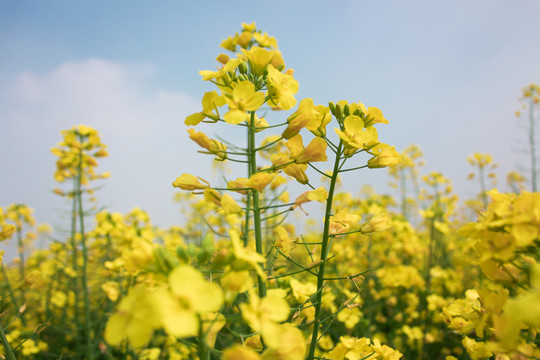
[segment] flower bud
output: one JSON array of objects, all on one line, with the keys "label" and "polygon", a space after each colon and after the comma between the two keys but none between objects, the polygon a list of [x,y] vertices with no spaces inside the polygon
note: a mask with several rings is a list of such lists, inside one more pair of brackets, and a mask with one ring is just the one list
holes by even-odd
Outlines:
[{"label": "flower bud", "polygon": [[335,108],[335,117],[339,120],[341,120],[343,116],[343,110],[340,104],[337,104]]},{"label": "flower bud", "polygon": [[336,115],[336,107],[334,103],[333,102],[329,102],[329,107],[331,112],[335,117]]},{"label": "flower bud", "polygon": [[238,69],[240,73],[244,75],[248,73],[248,66],[246,62],[244,61],[238,65]]},{"label": "flower bud", "polygon": [[343,109],[343,112],[345,116],[349,116],[350,114],[350,109],[348,104],[346,104]]}]

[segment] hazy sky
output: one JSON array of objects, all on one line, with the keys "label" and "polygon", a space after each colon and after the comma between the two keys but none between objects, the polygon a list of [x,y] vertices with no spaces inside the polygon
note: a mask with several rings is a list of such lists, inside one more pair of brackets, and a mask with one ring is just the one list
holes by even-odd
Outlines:
[{"label": "hazy sky", "polygon": [[[189,140],[183,120],[189,114],[199,110],[203,92],[215,89],[201,79],[198,70],[215,68],[221,40],[239,30],[241,22],[256,22],[258,27],[276,37],[287,66],[293,68],[300,87],[297,99],[312,97],[317,104],[343,99],[380,108],[391,124],[379,127],[380,140],[402,149],[414,142],[425,151],[425,171],[441,171],[452,180],[459,195],[471,198],[477,191],[477,184],[466,181],[470,168],[465,158],[474,152],[489,152],[500,165],[499,181],[503,186],[505,172],[515,169],[519,161],[526,166],[529,160],[517,150],[524,142],[525,132],[514,117],[522,87],[540,80],[540,1],[283,1],[0,1],[0,206],[23,202],[34,208],[37,221],[60,225],[66,223],[60,214],[70,206],[53,194],[55,158],[49,151],[61,138],[60,131],[81,123],[95,127],[109,147],[110,157],[101,161],[99,169],[113,173],[97,197],[112,211],[126,212],[138,205],[149,212],[155,224],[167,226],[181,221],[177,204],[172,203],[172,181],[184,171],[210,178],[210,159],[196,153],[198,147]],[[386,170],[359,173],[345,184],[354,193],[363,184],[371,182],[380,192],[388,192]]]}]

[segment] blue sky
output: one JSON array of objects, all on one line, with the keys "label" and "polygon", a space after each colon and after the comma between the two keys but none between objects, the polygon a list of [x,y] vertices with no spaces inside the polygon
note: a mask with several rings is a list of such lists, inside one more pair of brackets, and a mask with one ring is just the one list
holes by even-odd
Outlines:
[{"label": "blue sky", "polygon": [[[485,1],[270,1],[163,1],[159,2],[109,1],[4,1],[0,2],[0,148],[2,159],[0,182],[0,207],[17,202],[34,207],[36,220],[62,226],[68,204],[52,195],[55,160],[49,149],[61,140],[60,131],[81,123],[96,127],[109,147],[110,157],[100,162],[100,169],[113,173],[97,197],[112,211],[126,212],[137,205],[148,211],[157,225],[167,226],[181,221],[177,204],[173,204],[171,182],[182,173],[189,172],[211,178],[210,159],[196,153],[197,147],[187,137],[184,117],[199,110],[202,94],[214,88],[200,79],[199,70],[215,68],[221,40],[239,30],[241,22],[256,22],[259,28],[276,37],[287,66],[293,68],[300,87],[297,98],[312,97],[317,104],[343,99],[381,108],[390,124],[379,128],[380,139],[401,149],[417,143],[425,153],[425,171],[441,171],[452,180],[460,197],[473,197],[478,187],[465,179],[470,170],[465,158],[474,152],[490,152],[499,164],[499,182],[503,189],[505,173],[529,162],[519,151],[527,135],[514,116],[522,86],[540,82],[540,1]],[[380,192],[388,192],[386,170],[358,173],[344,185],[354,193],[362,184],[371,183]]]}]

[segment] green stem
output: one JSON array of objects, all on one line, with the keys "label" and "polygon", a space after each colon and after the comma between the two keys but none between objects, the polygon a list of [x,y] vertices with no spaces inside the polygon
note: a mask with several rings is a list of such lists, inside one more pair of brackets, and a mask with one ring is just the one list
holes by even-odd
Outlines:
[{"label": "green stem", "polygon": [[16,358],[10,346],[5,333],[3,326],[0,324],[0,339],[4,347],[5,354],[7,360],[16,360]]},{"label": "green stem", "polygon": [[481,189],[481,196],[484,208],[485,209],[487,208],[488,204],[487,194],[485,182],[485,177],[484,168],[483,166],[479,166],[479,177]]},{"label": "green stem", "polygon": [[[262,236],[259,192],[256,189],[251,191],[252,198],[253,216],[255,236],[255,240],[256,250],[259,254],[264,255],[264,249],[262,240]],[[248,126],[248,156],[249,164],[248,168],[250,177],[257,172],[256,154],[257,150],[255,147],[255,112],[251,112],[250,122],[250,126]],[[258,275],[258,291],[260,297],[266,297],[266,285],[264,279]]]},{"label": "green stem", "polygon": [[12,287],[7,274],[4,264],[2,262],[1,266],[4,279],[6,285],[15,310],[15,312],[19,317],[23,326],[26,326],[26,322],[22,313],[19,312],[19,306]]},{"label": "green stem", "polygon": [[[77,259],[78,251],[76,237],[77,206],[77,198],[76,196],[78,179],[74,176],[73,181],[73,189],[74,187],[71,216],[71,232],[70,236],[72,252],[72,267],[74,274],[78,274],[78,264]],[[77,276],[71,276],[71,286],[74,296],[73,322],[75,325],[75,339],[77,352],[80,353],[81,343],[81,338],[80,333],[81,329],[79,311],[80,296],[79,287],[79,277]]]},{"label": "green stem", "polygon": [[535,125],[534,112],[534,108],[535,102],[534,104],[533,96],[531,96],[529,106],[529,133],[530,151],[531,155],[532,185],[532,191],[537,193],[537,174],[536,159],[535,140],[534,135],[535,137]]},{"label": "green stem", "polygon": [[88,287],[88,276],[87,272],[88,258],[88,254],[85,233],[83,208],[82,199],[82,179],[83,171],[82,166],[83,150],[82,147],[79,151],[79,160],[77,178],[77,187],[76,191],[78,207],[79,227],[81,238],[82,253],[83,257],[82,272],[82,282],[85,320],[85,326],[86,348],[87,359],[91,360],[94,359],[92,341],[92,321],[90,313],[90,303]]},{"label": "green stem", "polygon": [[322,244],[320,258],[322,262],[319,267],[319,270],[317,278],[317,294],[314,301],[315,307],[315,317],[312,334],[311,342],[307,359],[312,360],[314,359],[316,346],[317,344],[322,304],[322,289],[324,285],[325,265],[329,247],[329,242],[330,238],[329,234],[330,224],[330,218],[332,214],[332,205],[334,193],[336,185],[342,152],[343,142],[340,140],[337,150],[328,195],[326,206]]}]

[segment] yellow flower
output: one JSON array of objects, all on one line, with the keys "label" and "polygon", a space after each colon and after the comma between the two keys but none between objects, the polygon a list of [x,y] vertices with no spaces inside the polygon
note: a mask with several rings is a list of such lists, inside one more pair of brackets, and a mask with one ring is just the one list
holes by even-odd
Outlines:
[{"label": "yellow flower", "polygon": [[235,270],[243,270],[247,268],[255,270],[261,278],[265,278],[266,276],[260,264],[265,262],[266,258],[262,255],[258,253],[254,250],[248,247],[244,247],[240,238],[240,233],[234,228],[229,231],[229,233],[233,247],[233,254],[235,259],[231,267]]},{"label": "yellow flower", "polygon": [[253,34],[253,37],[261,47],[277,48],[277,41],[275,37],[269,36],[266,32],[262,34],[257,32]]},{"label": "yellow flower", "polygon": [[326,125],[324,122],[328,123],[330,120],[330,116],[326,114],[321,114],[321,112],[317,111],[313,104],[313,99],[307,98],[301,101],[296,112],[287,118],[288,125],[282,134],[282,138],[289,139],[296,135],[300,130],[310,124],[310,131],[316,130],[320,132],[321,126],[323,127]]},{"label": "yellow flower", "polygon": [[305,192],[298,197],[296,199],[293,206],[290,208],[294,209],[298,207],[302,210],[303,210],[301,206],[303,204],[308,202],[313,201],[323,202],[327,200],[328,194],[327,190],[323,187],[319,187],[319,188]]},{"label": "yellow flower", "polygon": [[197,335],[199,328],[199,321],[196,314],[205,314],[209,312],[215,312],[219,310],[223,303],[223,293],[221,288],[217,284],[206,281],[201,273],[194,268],[188,265],[180,265],[173,270],[169,275],[169,281],[170,293],[164,290],[156,293],[155,298],[156,303],[161,312],[161,320],[166,331],[170,334],[177,337],[185,337]]},{"label": "yellow flower", "polygon": [[227,183],[227,187],[228,189],[245,195],[249,189],[248,180],[247,178],[237,178],[236,180],[232,180]]},{"label": "yellow flower", "polygon": [[250,50],[241,49],[244,58],[248,61],[251,69],[251,73],[259,76],[264,74],[265,70],[271,66],[274,67],[278,67],[283,64],[283,60],[281,54],[278,50],[268,50],[257,46],[253,46]]},{"label": "yellow flower", "polygon": [[270,294],[261,299],[254,292],[250,293],[249,302],[240,304],[240,308],[243,318],[254,331],[261,332],[263,339],[268,346],[274,347],[279,346],[280,332],[280,327],[277,323],[287,320],[290,312],[289,306],[285,300],[278,296]]},{"label": "yellow flower", "polygon": [[225,151],[227,148],[227,146],[220,142],[216,140],[208,138],[203,132],[198,132],[193,129],[188,129],[188,131],[190,138],[202,147],[206,149],[211,153],[217,156],[217,158],[223,160],[227,158],[227,155]]},{"label": "yellow flower", "polygon": [[256,111],[264,102],[264,93],[255,91],[255,85],[249,81],[240,81],[233,90],[231,95],[226,97],[225,99],[229,107],[229,111],[224,116],[225,121],[232,124],[238,124],[244,121],[249,121],[249,116],[245,111]]},{"label": "yellow flower", "polygon": [[279,249],[280,249],[282,253],[286,256],[290,256],[290,252],[295,246],[296,248],[296,243],[290,239],[289,235],[285,228],[281,226],[277,226],[274,230],[274,232],[276,235],[276,239],[274,243],[274,246]]},{"label": "yellow flower", "polygon": [[248,187],[249,187],[259,192],[262,192],[272,181],[276,175],[276,173],[260,172],[255,174],[254,174],[248,179],[247,183]]},{"label": "yellow flower", "polygon": [[304,148],[301,135],[297,134],[288,140],[286,145],[291,152],[291,159],[295,160],[296,164],[305,164],[311,162],[318,162],[327,160],[326,151],[327,146],[326,141],[322,138],[316,137],[310,142],[306,148]]},{"label": "yellow flower", "polygon": [[370,150],[376,155],[368,161],[368,167],[371,168],[391,167],[400,163],[401,159],[400,154],[396,151],[394,146],[390,146],[386,144],[379,144]]},{"label": "yellow flower", "polygon": [[364,123],[360,116],[354,115],[348,115],[344,121],[344,131],[335,128],[335,131],[338,135],[345,145],[344,156],[352,156],[357,150],[370,148],[378,142],[378,135],[376,129],[373,127],[364,128]]},{"label": "yellow flower", "polygon": [[359,222],[362,217],[356,214],[349,213],[344,209],[338,211],[338,213],[330,217],[330,234],[338,234],[350,231],[352,227],[352,224]]},{"label": "yellow flower", "polygon": [[211,79],[218,80],[225,76],[228,72],[233,71],[237,68],[240,63],[242,63],[242,59],[235,58],[233,59],[229,59],[229,61],[221,68],[216,71],[201,70],[199,73],[203,78],[204,81],[213,80]]},{"label": "yellow flower", "polygon": [[267,77],[268,95],[270,99],[269,104],[278,107],[282,110],[289,110],[295,105],[297,101],[294,96],[298,91],[299,86],[298,83],[291,75],[282,73],[270,64],[267,69],[268,73]]},{"label": "yellow flower", "polygon": [[218,95],[216,91],[211,91],[204,94],[202,101],[202,112],[198,112],[190,115],[185,119],[185,124],[194,126],[198,124],[206,118],[211,118],[215,123],[219,118],[219,113],[218,108],[225,105],[225,97]]},{"label": "yellow flower", "polygon": [[185,190],[190,190],[204,189],[209,187],[209,183],[203,180],[206,184],[206,185],[201,183],[198,179],[198,178],[190,174],[182,174],[181,176],[176,179],[173,183],[173,187],[177,187],[182,189]]}]

